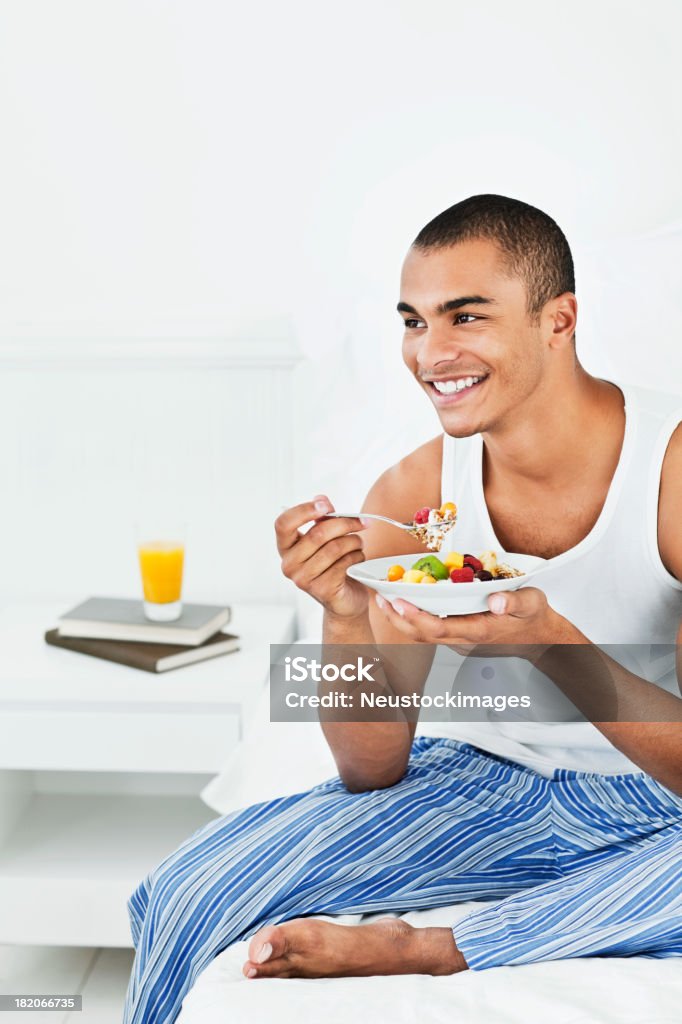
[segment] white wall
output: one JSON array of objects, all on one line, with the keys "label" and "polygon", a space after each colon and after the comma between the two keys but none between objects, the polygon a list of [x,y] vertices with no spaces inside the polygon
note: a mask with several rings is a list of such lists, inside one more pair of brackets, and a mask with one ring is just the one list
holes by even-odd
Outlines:
[{"label": "white wall", "polygon": [[281,340],[277,344],[225,342],[189,338],[185,341],[135,342],[28,342],[0,353],[0,476],[3,487],[2,520],[3,549],[0,600],[17,597],[73,600],[100,593],[135,596],[140,589],[135,524],[185,523],[187,548],[184,597],[197,601],[284,600],[289,588],[278,572],[273,548],[272,507],[292,473],[292,404],[291,371],[296,359]]},{"label": "white wall", "polygon": [[[66,339],[157,339],[160,366],[169,339],[280,339],[292,327],[307,361],[298,373],[296,473],[275,476],[268,491],[250,490],[273,516],[282,503],[325,489],[340,501],[358,502],[377,471],[438,429],[432,412],[417,399],[398,358],[397,279],[404,250],[422,225],[444,207],[473,192],[494,191],[518,196],[551,212],[574,245],[582,321],[578,342],[588,367],[661,386],[682,380],[680,286],[680,40],[682,6],[675,0],[548,3],[444,0],[352,0],[339,7],[311,2],[235,4],[219,0],[0,0],[0,119],[3,141],[0,188],[0,349],[37,336],[60,351]],[[73,477],[52,475],[40,454],[47,443],[71,452],[74,467],[94,458],[86,423],[96,412],[85,402],[78,432],[53,377],[34,366],[35,386],[22,391],[3,373],[5,463],[31,478],[29,489],[4,495],[4,515],[19,544],[28,544],[44,518],[61,508],[59,528],[69,532],[70,560],[51,560],[39,582],[29,582],[14,554],[2,582],[3,591],[61,587],[68,561],[78,587],[124,585],[112,564],[96,576],[76,531],[92,529]],[[97,419],[96,442],[116,460],[118,432],[151,438],[134,369],[125,401],[116,406],[117,378],[98,377],[107,414]],[[243,461],[256,464],[273,437],[273,410],[257,387],[248,400],[249,429],[240,437]],[[187,409],[231,400],[211,368],[198,368]],[[205,449],[211,429],[234,430],[208,414],[182,420],[195,439],[188,451]],[[195,517],[214,493],[199,455]],[[24,503],[44,486],[50,500],[39,516]],[[278,587],[274,567],[249,594]],[[133,501],[134,473],[126,469],[123,502]],[[243,575],[229,582],[240,593]],[[196,584],[209,587],[209,570]]]}]

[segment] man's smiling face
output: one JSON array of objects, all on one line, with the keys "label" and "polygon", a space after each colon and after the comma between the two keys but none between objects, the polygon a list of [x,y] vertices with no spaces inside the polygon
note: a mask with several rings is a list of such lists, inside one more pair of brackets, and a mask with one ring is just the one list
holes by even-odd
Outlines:
[{"label": "man's smiling face", "polygon": [[507,270],[498,246],[485,239],[473,239],[450,247],[424,250],[411,247],[402,267],[399,312],[405,323],[403,359],[435,406],[445,432],[459,438],[492,429],[514,417],[520,405],[537,387],[543,372],[546,352],[540,326],[532,323],[527,310],[527,296],[524,281]]}]

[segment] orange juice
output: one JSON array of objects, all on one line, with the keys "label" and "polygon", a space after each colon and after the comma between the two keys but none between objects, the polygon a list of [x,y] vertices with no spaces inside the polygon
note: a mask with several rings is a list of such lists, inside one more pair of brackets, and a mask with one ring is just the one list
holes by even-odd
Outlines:
[{"label": "orange juice", "polygon": [[141,543],[138,547],[139,563],[142,577],[144,597],[147,602],[159,603],[169,603],[179,601],[181,596],[184,555],[184,545],[179,543],[158,541]]}]

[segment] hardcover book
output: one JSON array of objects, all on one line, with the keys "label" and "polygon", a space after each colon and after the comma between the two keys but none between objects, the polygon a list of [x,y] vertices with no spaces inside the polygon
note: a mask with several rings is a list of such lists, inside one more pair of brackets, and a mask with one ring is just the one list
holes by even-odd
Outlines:
[{"label": "hardcover book", "polygon": [[62,636],[56,628],[45,632],[45,639],[48,644],[151,672],[159,673],[225,654],[239,649],[239,637],[228,633],[218,632],[210,637],[201,645],[189,647],[182,645]]},{"label": "hardcover book", "polygon": [[59,616],[58,627],[59,635],[63,637],[83,637],[198,646],[228,623],[231,615],[231,609],[227,606],[184,603],[180,618],[170,622],[151,622],[145,618],[142,601],[107,597],[92,597]]}]

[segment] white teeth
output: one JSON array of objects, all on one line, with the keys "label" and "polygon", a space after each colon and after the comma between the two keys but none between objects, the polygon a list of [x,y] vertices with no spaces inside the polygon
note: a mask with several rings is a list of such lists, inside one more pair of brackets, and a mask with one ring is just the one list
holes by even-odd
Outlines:
[{"label": "white teeth", "polygon": [[456,381],[452,380],[442,381],[434,381],[434,386],[439,393],[444,394],[449,394],[469,388],[482,379],[478,377],[461,378]]}]

